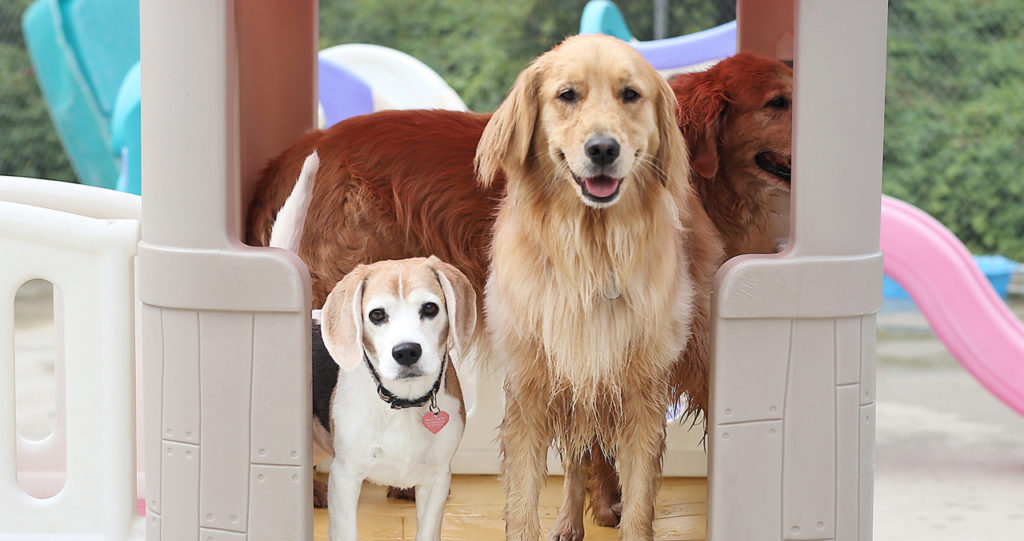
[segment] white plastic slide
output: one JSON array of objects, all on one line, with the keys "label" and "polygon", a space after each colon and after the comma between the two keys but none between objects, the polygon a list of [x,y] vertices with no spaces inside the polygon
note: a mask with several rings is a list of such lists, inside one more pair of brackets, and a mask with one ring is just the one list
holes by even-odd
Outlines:
[{"label": "white plastic slide", "polygon": [[356,75],[369,85],[373,92],[374,110],[430,108],[447,109],[464,111],[468,109],[456,92],[431,68],[414,57],[400,51],[386,47],[368,44],[341,44],[320,51],[320,58],[341,66]]},{"label": "white plastic slide", "polygon": [[1024,326],[998,295],[975,263],[964,245],[938,221],[918,208],[897,199],[883,196],[881,219],[881,249],[884,255],[884,271],[907,290],[938,336],[963,367],[998,398],[1024,416]]}]

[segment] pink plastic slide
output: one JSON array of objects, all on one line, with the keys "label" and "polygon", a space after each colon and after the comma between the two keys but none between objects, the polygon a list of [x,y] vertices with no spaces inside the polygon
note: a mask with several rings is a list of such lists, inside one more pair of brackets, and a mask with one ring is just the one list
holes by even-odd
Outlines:
[{"label": "pink plastic slide", "polygon": [[881,212],[881,250],[884,255],[884,271],[907,290],[928,321],[936,334],[967,371],[1001,400],[1024,416],[1024,326],[993,289],[963,244],[943,225],[925,212],[900,200],[883,196]]}]

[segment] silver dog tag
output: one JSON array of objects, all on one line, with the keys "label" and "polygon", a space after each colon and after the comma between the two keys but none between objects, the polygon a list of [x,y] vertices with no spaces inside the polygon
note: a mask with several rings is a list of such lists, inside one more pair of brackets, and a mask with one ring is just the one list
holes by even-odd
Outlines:
[{"label": "silver dog tag", "polygon": [[614,272],[609,272],[609,279],[607,285],[603,289],[604,294],[609,300],[613,300],[617,298],[622,294],[618,286],[616,277]]}]

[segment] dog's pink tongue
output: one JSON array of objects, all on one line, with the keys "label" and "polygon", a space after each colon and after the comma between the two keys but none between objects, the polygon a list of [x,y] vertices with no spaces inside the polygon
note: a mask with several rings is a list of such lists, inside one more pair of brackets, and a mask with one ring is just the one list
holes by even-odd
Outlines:
[{"label": "dog's pink tongue", "polygon": [[613,178],[602,174],[601,176],[585,178],[584,180],[588,192],[593,196],[601,198],[607,197],[615,193],[618,188],[621,179]]}]

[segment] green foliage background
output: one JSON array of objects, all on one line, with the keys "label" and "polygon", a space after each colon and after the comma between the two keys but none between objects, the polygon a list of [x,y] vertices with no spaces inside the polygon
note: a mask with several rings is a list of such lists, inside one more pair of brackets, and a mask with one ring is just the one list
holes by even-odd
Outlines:
[{"label": "green foliage background", "polygon": [[2,0],[0,4],[0,175],[9,175],[66,180],[74,180],[75,176],[70,164],[64,153],[37,84],[20,30],[20,17],[32,0]]},{"label": "green foliage background", "polygon": [[[580,15],[587,0],[523,0],[504,2],[483,0],[320,0],[320,48],[347,42],[373,43],[398,49],[419,59],[441,74],[473,111],[490,111],[496,108],[519,72],[534,58],[568,36],[578,32]],[[735,2],[727,0],[670,0],[669,35],[686,34],[735,19]],[[652,31],[652,0],[628,0],[617,2],[634,34],[640,39],[650,39]]]},{"label": "green foliage background", "polygon": [[1024,262],[1024,34],[1024,5],[1018,0],[891,0],[889,20],[885,128],[884,191],[920,207],[944,223],[976,253],[999,253]]},{"label": "green foliage background", "polygon": [[[1019,0],[890,0],[885,121],[884,191],[923,208],[952,229],[976,253],[999,253],[1024,261],[1024,4]],[[579,17],[586,0],[320,0],[320,46],[349,42],[374,43],[394,47],[418,58],[440,73],[474,111],[491,111],[498,105],[517,74],[529,61],[578,29]],[[1,0],[0,5],[0,173],[68,180],[74,178],[40,95],[20,32],[20,16],[32,0]],[[735,3],[730,0],[670,0],[669,36],[688,33],[734,19]],[[618,1],[634,34],[640,39],[652,38],[651,0]]]}]

